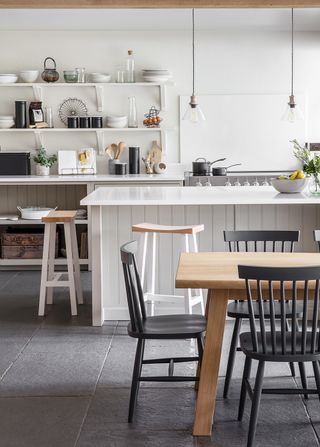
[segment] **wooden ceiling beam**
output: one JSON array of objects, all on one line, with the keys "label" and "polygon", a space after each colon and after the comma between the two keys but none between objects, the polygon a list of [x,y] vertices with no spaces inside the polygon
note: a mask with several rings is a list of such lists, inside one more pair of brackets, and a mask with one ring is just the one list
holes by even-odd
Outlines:
[{"label": "wooden ceiling beam", "polygon": [[161,8],[228,8],[289,8],[293,7],[298,8],[311,8],[320,7],[320,0],[0,0],[0,8],[13,9],[18,9],[22,8],[31,9],[78,9],[101,8],[123,9],[126,8],[144,8],[148,9]]}]

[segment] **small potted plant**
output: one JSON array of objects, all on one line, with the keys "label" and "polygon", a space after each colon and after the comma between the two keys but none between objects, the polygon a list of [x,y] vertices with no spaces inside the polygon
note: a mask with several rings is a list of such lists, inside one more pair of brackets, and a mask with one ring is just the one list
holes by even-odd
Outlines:
[{"label": "small potted plant", "polygon": [[307,147],[303,147],[299,144],[297,140],[290,141],[295,146],[293,151],[296,158],[301,162],[303,166],[303,170],[306,174],[312,178],[312,181],[309,187],[310,193],[316,195],[320,195],[320,155],[313,155]]},{"label": "small potted plant", "polygon": [[57,160],[57,156],[54,154],[50,156],[49,157],[45,148],[41,147],[41,148],[37,150],[37,154],[33,157],[33,160],[36,164],[36,175],[43,176],[48,176],[50,173],[50,168]]}]

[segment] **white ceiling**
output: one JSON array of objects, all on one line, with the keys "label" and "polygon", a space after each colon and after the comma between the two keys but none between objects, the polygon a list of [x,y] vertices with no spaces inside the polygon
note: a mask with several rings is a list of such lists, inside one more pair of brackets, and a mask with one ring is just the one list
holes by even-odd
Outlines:
[{"label": "white ceiling", "polygon": [[[156,9],[124,10],[119,9],[65,10],[30,10],[18,9],[0,10],[0,30],[115,30],[179,30],[190,29],[191,21],[191,11],[184,9],[174,9],[160,10]],[[201,9],[196,11],[196,28],[206,30],[239,30],[286,31],[290,29],[290,9]],[[295,27],[297,31],[320,31],[320,8],[315,9],[295,9]]]}]

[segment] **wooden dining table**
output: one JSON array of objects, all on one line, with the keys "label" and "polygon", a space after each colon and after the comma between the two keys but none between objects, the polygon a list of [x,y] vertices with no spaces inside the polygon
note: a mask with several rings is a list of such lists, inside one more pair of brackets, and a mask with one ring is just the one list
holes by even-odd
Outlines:
[{"label": "wooden dining table", "polygon": [[245,252],[241,253],[211,252],[209,253],[181,253],[176,278],[176,288],[183,288],[208,289],[207,303],[206,307],[207,327],[203,356],[200,374],[193,431],[193,436],[210,436],[212,432],[220,362],[228,299],[246,299],[245,281],[238,278],[238,265],[275,266],[284,267],[320,265],[320,253],[297,253]]}]

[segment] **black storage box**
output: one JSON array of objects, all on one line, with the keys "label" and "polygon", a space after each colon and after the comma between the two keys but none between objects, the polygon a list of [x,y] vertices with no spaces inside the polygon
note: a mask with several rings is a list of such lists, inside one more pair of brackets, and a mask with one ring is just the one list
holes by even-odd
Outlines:
[{"label": "black storage box", "polygon": [[9,176],[30,175],[31,171],[30,162],[30,152],[0,152],[0,176]]}]

